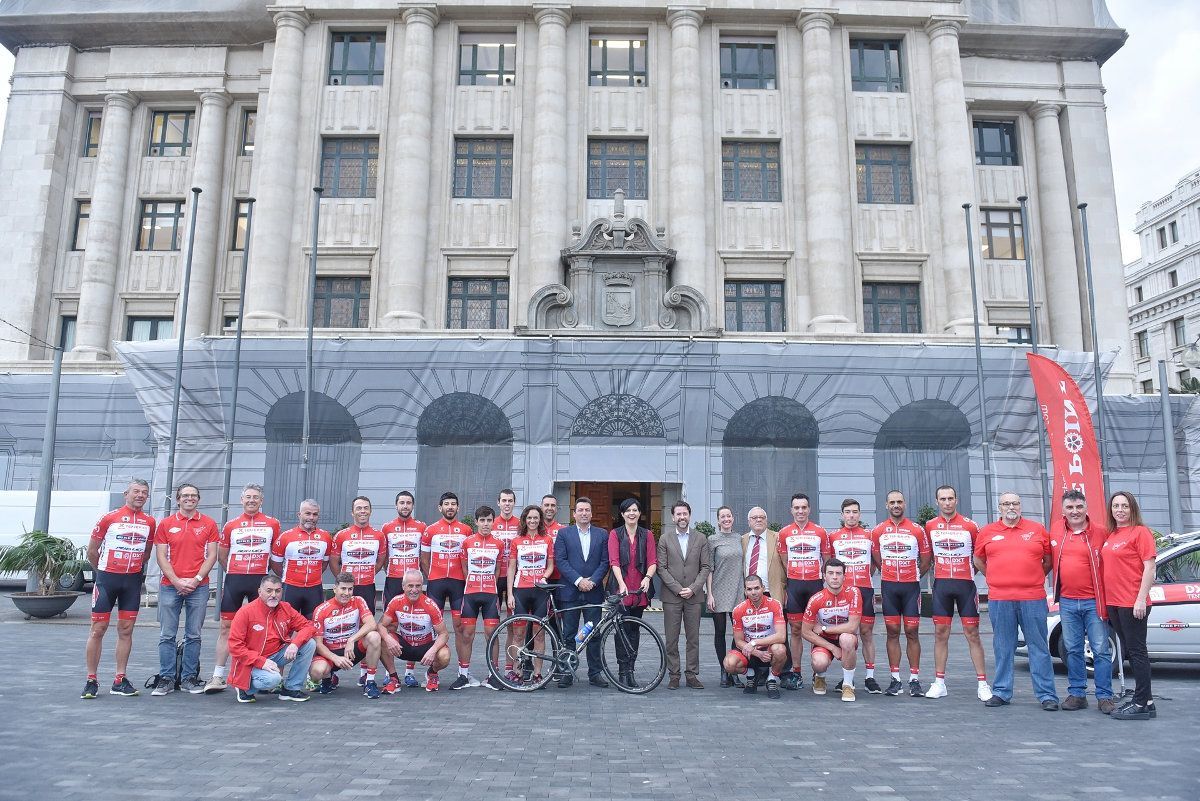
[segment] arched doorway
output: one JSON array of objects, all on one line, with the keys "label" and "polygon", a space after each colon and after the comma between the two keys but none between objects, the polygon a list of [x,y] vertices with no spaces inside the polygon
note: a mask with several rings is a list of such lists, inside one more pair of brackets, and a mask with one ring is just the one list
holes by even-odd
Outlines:
[{"label": "arched doorway", "polygon": [[901,407],[886,420],[876,437],[874,457],[878,518],[886,515],[886,495],[890,490],[898,489],[906,495],[908,516],[915,520],[922,506],[935,506],[936,488],[946,483],[955,487],[959,498],[959,512],[969,516],[971,505],[971,489],[968,445],[971,439],[971,427],[963,412],[954,405],[942,400],[920,400]]},{"label": "arched doorway", "polygon": [[268,412],[266,420],[267,458],[265,484],[268,508],[279,517],[285,529],[294,524],[299,504],[306,496],[316,499],[322,508],[321,524],[324,529],[349,520],[350,499],[357,495],[361,455],[361,433],[351,414],[333,398],[318,392],[311,392],[308,483],[307,494],[303,485],[303,432],[304,392],[296,392],[279,399]]},{"label": "arched doorway", "polygon": [[438,518],[438,497],[445,491],[454,491],[460,499],[460,518],[471,515],[478,505],[485,503],[494,507],[499,490],[509,486],[512,479],[513,430],[504,412],[490,400],[472,393],[457,392],[440,397],[428,405],[419,418],[417,427],[418,453],[416,491],[418,515],[428,523]]},{"label": "arched doorway", "polygon": [[810,496],[815,510],[819,499],[819,480],[817,470],[818,426],[814,417],[805,406],[790,398],[767,395],[744,405],[729,420],[723,436],[723,501],[733,509],[736,529],[743,530],[749,509],[758,505],[767,510],[769,521],[785,525],[791,521],[789,498],[798,491]]}]

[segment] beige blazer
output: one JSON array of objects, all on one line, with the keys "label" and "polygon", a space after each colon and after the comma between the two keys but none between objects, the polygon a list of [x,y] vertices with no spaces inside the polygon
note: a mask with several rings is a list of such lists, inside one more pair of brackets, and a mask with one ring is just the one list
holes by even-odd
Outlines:
[{"label": "beige blazer", "polygon": [[[782,604],[786,604],[786,572],[777,555],[778,532],[768,529],[763,535],[763,547],[767,548],[768,574],[766,578],[767,590],[773,598]],[[741,536],[743,573],[749,552],[751,534],[747,532]]]},{"label": "beige blazer", "polygon": [[[712,558],[711,547],[705,535],[693,530],[689,536],[689,547],[685,558],[679,540],[678,534],[673,528],[660,536],[657,543],[657,575],[662,583],[662,599],[664,603],[699,603],[705,600],[705,585],[712,568]],[[693,593],[692,598],[684,599],[679,594],[683,587],[690,587]]]}]

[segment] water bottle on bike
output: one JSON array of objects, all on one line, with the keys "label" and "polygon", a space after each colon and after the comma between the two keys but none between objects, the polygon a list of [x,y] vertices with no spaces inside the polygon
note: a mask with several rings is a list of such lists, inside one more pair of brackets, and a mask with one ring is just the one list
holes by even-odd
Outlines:
[{"label": "water bottle on bike", "polygon": [[588,620],[579,631],[575,639],[577,645],[581,645],[587,638],[594,629],[594,623]]}]

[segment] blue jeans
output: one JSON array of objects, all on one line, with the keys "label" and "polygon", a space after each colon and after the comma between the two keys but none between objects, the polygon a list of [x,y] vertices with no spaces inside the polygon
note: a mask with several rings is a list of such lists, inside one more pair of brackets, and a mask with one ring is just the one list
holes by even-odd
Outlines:
[{"label": "blue jeans", "polygon": [[1047,605],[1044,599],[1021,601],[989,600],[988,606],[993,635],[995,671],[992,689],[996,696],[1006,701],[1011,700],[1013,693],[1014,660],[1018,627],[1024,635],[1028,651],[1030,672],[1034,691],[1039,701],[1057,701],[1053,671],[1047,640]]},{"label": "blue jeans", "polygon": [[1061,598],[1060,603],[1060,612],[1068,678],[1068,695],[1086,698],[1087,690],[1087,677],[1084,650],[1084,640],[1085,632],[1094,656],[1094,673],[1095,695],[1097,700],[1112,699],[1112,659],[1107,623],[1099,617],[1094,599],[1077,599]]},{"label": "blue jeans", "polygon": [[[315,641],[311,639],[298,648],[296,656],[282,683],[284,688],[293,691],[303,690],[311,662],[315,653]],[[275,689],[280,686],[280,677],[283,670],[288,664],[285,654],[287,645],[269,658],[280,668],[280,674],[257,668],[252,669],[250,685],[248,693],[252,695],[258,691]]]},{"label": "blue jeans", "polygon": [[185,678],[198,675],[201,646],[201,633],[209,596],[209,585],[205,584],[187,595],[180,595],[173,585],[160,586],[158,598],[158,620],[160,624],[159,652],[160,660],[159,676],[173,677],[176,669],[177,646],[176,641],[181,611],[185,613],[183,665],[181,676]]}]

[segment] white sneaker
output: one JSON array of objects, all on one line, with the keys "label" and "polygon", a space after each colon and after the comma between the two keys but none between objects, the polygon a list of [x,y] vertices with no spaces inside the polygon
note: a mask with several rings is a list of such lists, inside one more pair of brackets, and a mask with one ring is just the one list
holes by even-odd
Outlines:
[{"label": "white sneaker", "polygon": [[948,695],[947,689],[944,683],[935,682],[925,691],[925,697],[930,698],[942,698]]},{"label": "white sneaker", "polygon": [[480,681],[472,675],[467,674],[468,682],[469,682],[468,686],[472,688],[476,688],[481,686]]},{"label": "white sneaker", "polygon": [[993,696],[992,690],[986,681],[982,681],[978,683],[977,694],[979,700],[985,702],[992,698]]}]

